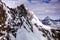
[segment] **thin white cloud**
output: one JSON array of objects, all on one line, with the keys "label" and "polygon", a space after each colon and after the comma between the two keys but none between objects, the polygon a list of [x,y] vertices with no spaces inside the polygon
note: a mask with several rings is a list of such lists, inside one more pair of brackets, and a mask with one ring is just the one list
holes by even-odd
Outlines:
[{"label": "thin white cloud", "polygon": [[53,13],[57,13],[60,12],[60,11],[58,11],[56,10],[60,10],[60,5],[59,7],[60,4],[56,3],[58,4],[51,3],[47,4],[48,3],[38,3],[40,2],[33,1],[33,3],[29,4],[27,3],[29,9],[33,11],[38,14],[38,13],[43,14],[47,13],[45,14],[51,13],[49,14]]},{"label": "thin white cloud", "polygon": [[51,2],[58,2],[60,0],[51,0]]},{"label": "thin white cloud", "polygon": [[32,3],[30,3],[26,0],[12,0],[14,1],[8,0],[3,0],[8,6],[13,8],[16,7],[18,6],[16,5],[24,4],[25,4],[25,5],[28,9],[32,11],[38,15],[39,14],[54,14],[58,13],[59,15],[60,11],[60,3],[58,3],[58,0],[53,0],[49,1],[52,3],[43,3],[39,1],[41,0],[36,1],[32,1]]},{"label": "thin white cloud", "polygon": [[32,1],[31,3],[27,2],[26,6],[27,6],[29,10],[32,10],[36,15],[37,13],[37,16],[41,19],[45,18],[46,16],[50,16],[51,18],[56,19],[60,18],[60,3],[56,0],[52,0],[51,3],[44,3],[37,1]]}]

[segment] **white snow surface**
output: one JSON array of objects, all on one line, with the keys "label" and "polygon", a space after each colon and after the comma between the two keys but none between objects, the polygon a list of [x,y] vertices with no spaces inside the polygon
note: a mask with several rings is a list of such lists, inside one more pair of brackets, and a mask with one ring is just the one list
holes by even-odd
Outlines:
[{"label": "white snow surface", "polygon": [[[31,22],[33,25],[33,29],[34,33],[31,32],[26,24],[26,23],[23,24],[27,27],[28,31],[27,30],[23,28],[23,25],[22,28],[17,31],[17,36],[16,40],[47,40],[47,38],[42,36],[44,34],[40,31],[38,31],[38,29],[34,24],[34,23],[38,23],[37,24],[42,26],[44,28],[48,30],[52,28],[46,26],[42,24],[39,20],[34,14],[34,13],[31,12],[33,11],[28,11],[33,14],[33,18],[34,17]],[[28,32],[29,30],[30,32]]]},{"label": "white snow surface", "polygon": [[47,38],[45,38],[41,35],[44,33],[38,31],[36,27],[34,27],[34,31],[35,29],[34,33],[30,32],[28,32],[23,28],[18,30],[17,35],[17,36],[16,40],[47,40]]}]

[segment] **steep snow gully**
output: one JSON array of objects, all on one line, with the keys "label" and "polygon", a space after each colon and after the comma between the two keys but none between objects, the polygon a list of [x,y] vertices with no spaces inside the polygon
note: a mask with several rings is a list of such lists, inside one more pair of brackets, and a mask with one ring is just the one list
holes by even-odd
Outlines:
[{"label": "steep snow gully", "polygon": [[0,0],[0,40],[60,40],[60,30],[59,29],[57,30],[56,28],[52,28],[48,26],[43,25],[39,20],[34,14],[34,13],[26,8],[25,8],[24,4],[20,4],[22,5],[15,7],[17,8],[9,8],[9,6],[8,6],[3,2]]}]

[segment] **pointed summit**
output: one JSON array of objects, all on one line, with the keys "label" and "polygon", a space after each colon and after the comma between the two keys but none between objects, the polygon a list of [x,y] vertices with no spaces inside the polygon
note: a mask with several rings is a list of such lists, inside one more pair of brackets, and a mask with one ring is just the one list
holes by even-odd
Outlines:
[{"label": "pointed summit", "polygon": [[48,15],[47,18],[46,16],[44,20],[51,20],[51,19]]},{"label": "pointed summit", "polygon": [[27,14],[26,8],[25,7],[23,3],[22,5],[18,6],[17,7],[18,11],[19,9],[21,13],[20,12],[21,16],[26,16]]},{"label": "pointed summit", "polygon": [[48,15],[43,21],[42,19],[42,23],[45,25],[52,25],[53,24],[52,20]]},{"label": "pointed summit", "polygon": [[21,6],[17,6],[18,9],[22,8],[25,9],[25,8],[24,4],[19,5]]}]

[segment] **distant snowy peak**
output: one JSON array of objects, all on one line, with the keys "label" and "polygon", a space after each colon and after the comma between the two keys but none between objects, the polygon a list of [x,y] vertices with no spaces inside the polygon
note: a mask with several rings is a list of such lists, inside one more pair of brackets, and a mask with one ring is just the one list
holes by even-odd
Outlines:
[{"label": "distant snowy peak", "polygon": [[48,16],[46,17],[45,18],[44,20],[53,20]]},{"label": "distant snowy peak", "polygon": [[42,20],[42,22],[44,25],[55,26],[53,25],[58,26],[60,24],[60,20],[58,19],[55,20],[50,18],[48,15],[46,18]]},{"label": "distant snowy peak", "polygon": [[53,23],[52,19],[48,16],[43,20],[42,19],[42,23],[45,25],[52,25]]}]

